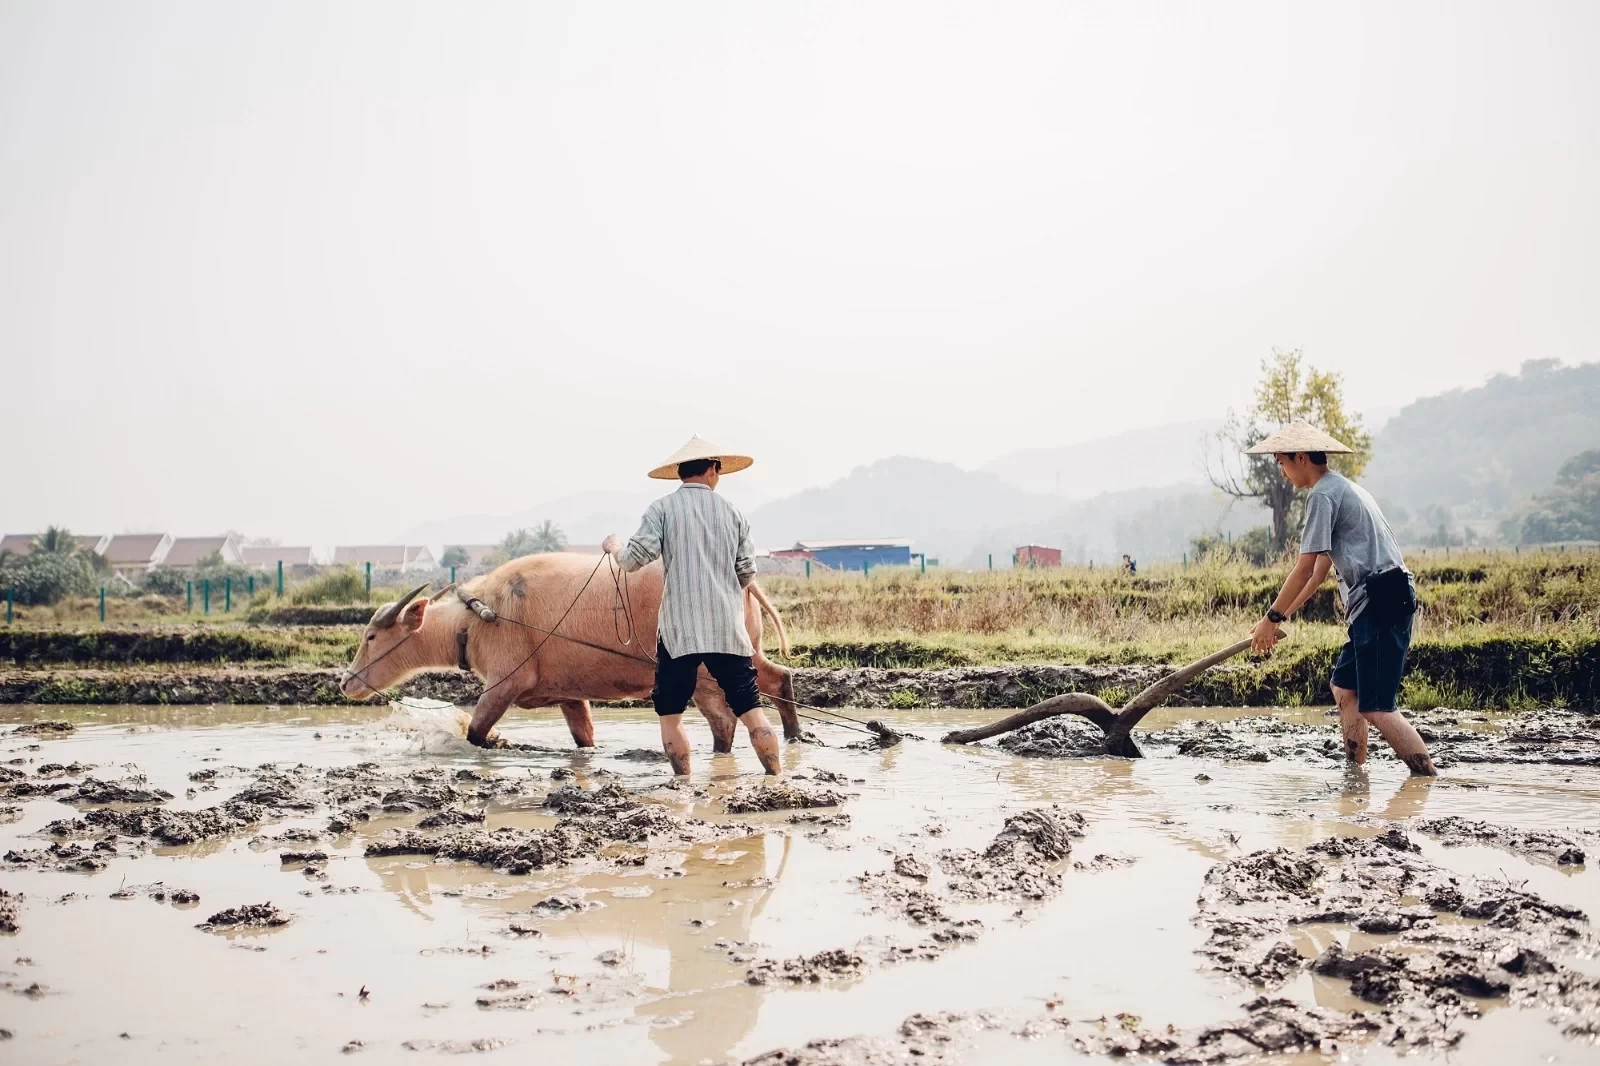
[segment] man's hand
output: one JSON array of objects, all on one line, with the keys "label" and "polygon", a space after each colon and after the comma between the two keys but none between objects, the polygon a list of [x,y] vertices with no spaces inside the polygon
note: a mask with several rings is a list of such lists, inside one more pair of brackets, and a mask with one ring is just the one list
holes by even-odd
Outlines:
[{"label": "man's hand", "polygon": [[1283,636],[1282,630],[1270,618],[1262,617],[1252,629],[1252,649],[1256,654],[1267,656],[1271,654],[1276,644]]},{"label": "man's hand", "polygon": [[618,555],[626,544],[617,534],[611,534],[606,537],[601,546],[602,550],[605,554]]}]

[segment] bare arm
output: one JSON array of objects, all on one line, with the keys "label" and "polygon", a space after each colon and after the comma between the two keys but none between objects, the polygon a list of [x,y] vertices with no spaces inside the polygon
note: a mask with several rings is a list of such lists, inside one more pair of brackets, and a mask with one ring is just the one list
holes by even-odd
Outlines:
[{"label": "bare arm", "polygon": [[[1308,600],[1326,576],[1332,561],[1327,553],[1302,553],[1298,557],[1270,609],[1288,617]],[[1264,615],[1252,630],[1252,649],[1259,654],[1270,654],[1281,634],[1275,622]]]},{"label": "bare arm", "polygon": [[[1288,606],[1282,608],[1275,602],[1274,607],[1286,616],[1291,616],[1303,606],[1311,598],[1326,579],[1331,568],[1331,556],[1325,553],[1315,553],[1310,575],[1299,592]],[[1279,600],[1283,598],[1284,593],[1280,592]],[[1302,554],[1301,559],[1307,558]]]}]

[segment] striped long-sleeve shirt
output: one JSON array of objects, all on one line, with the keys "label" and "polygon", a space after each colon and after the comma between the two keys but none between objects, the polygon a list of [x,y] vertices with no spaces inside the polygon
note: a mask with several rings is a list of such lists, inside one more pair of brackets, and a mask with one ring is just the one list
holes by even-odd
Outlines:
[{"label": "striped long-sleeve shirt", "polygon": [[685,483],[675,492],[650,504],[638,530],[617,557],[624,570],[635,571],[659,557],[664,561],[664,587],[659,616],[659,637],[668,654],[675,658],[690,654],[716,653],[749,656],[755,654],[744,625],[743,589],[755,574],[748,522],[737,508],[704,484]]}]

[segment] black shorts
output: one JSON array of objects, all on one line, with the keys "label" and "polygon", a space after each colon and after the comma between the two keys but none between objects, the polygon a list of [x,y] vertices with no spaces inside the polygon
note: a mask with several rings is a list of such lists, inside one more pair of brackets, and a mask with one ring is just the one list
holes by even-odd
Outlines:
[{"label": "black shorts", "polygon": [[1413,616],[1409,613],[1387,618],[1369,606],[1348,628],[1349,639],[1338,654],[1331,677],[1332,685],[1357,692],[1358,709],[1363,712],[1395,711],[1404,667],[1411,640]]},{"label": "black shorts", "polygon": [[658,642],[656,676],[652,698],[657,716],[677,715],[684,712],[698,682],[698,669],[703,664],[722,690],[727,701],[736,716],[741,716],[759,705],[760,693],[752,657],[717,653],[690,654],[675,658],[670,656],[664,646]]}]

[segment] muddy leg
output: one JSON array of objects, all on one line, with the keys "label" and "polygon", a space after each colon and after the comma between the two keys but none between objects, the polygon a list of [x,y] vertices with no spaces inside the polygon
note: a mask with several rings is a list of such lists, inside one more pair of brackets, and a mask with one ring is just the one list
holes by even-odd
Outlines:
[{"label": "muddy leg", "polygon": [[1437,771],[1428,752],[1425,742],[1415,728],[1397,709],[1396,711],[1370,712],[1360,716],[1375,727],[1409,769],[1414,776],[1428,777],[1437,776]]},{"label": "muddy leg", "polygon": [[695,705],[706,719],[712,733],[714,754],[731,754],[737,721],[718,684],[702,669],[693,697]]},{"label": "muddy leg", "polygon": [[1338,707],[1341,732],[1343,737],[1344,749],[1347,762],[1359,765],[1366,763],[1368,744],[1368,732],[1367,723],[1358,710],[1357,693],[1353,690],[1342,688],[1338,686],[1330,686],[1333,696]]},{"label": "muddy leg", "polygon": [[592,720],[590,704],[587,700],[563,700],[559,705],[575,745],[580,748],[590,748],[595,746],[594,733],[594,724]]},{"label": "muddy leg", "polygon": [[467,733],[468,742],[478,746],[490,746],[487,739],[489,732],[505,713],[511,704],[514,696],[514,689],[508,685],[503,685],[496,688],[486,691],[477,702]]},{"label": "muddy leg", "polygon": [[766,719],[762,709],[756,708],[749,711],[740,717],[748,733],[751,745],[757,754],[767,774],[775,776],[782,772],[777,735]]},{"label": "muddy leg", "polygon": [[675,775],[684,776],[689,774],[691,768],[689,743],[682,722],[682,714],[658,716],[664,751],[668,757]]},{"label": "muddy leg", "polygon": [[794,702],[795,696],[792,670],[758,656],[755,663],[758,675],[758,686],[761,692],[769,698],[778,710],[783,727],[784,739],[797,742],[802,735]]}]

